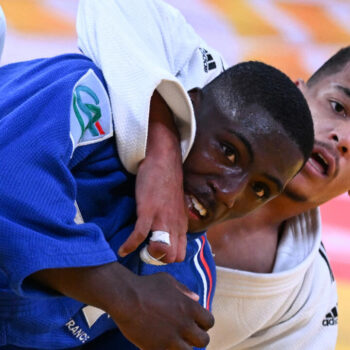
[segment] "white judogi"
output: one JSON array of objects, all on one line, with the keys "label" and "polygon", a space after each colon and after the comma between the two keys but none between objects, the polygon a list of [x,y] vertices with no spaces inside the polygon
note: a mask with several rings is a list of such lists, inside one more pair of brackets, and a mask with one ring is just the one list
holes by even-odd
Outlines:
[{"label": "white judogi", "polygon": [[330,350],[335,348],[337,333],[337,298],[336,285],[323,247],[321,243],[321,223],[319,209],[302,214],[287,221],[284,230],[278,249],[273,273],[269,274],[252,273],[225,268],[217,267],[217,285],[213,305],[213,311],[215,318],[215,327],[210,331],[211,339],[208,349],[217,350],[241,350],[245,349],[274,350]]},{"label": "white judogi", "polygon": [[197,35],[178,10],[159,0],[81,0],[78,12],[77,27],[80,49],[101,68],[107,83],[112,106],[118,151],[121,159],[128,171],[136,173],[139,162],[144,158],[147,138],[150,99],[155,89],[160,93],[174,113],[181,138],[182,155],[185,159],[193,143],[195,132],[195,122],[191,103],[187,91],[195,87],[202,87],[223,71],[223,63],[221,57],[213,50],[208,48],[205,42]]},{"label": "white judogi", "polygon": [[5,40],[6,28],[6,22],[4,14],[2,9],[0,5],[0,59],[1,57],[4,45]]}]

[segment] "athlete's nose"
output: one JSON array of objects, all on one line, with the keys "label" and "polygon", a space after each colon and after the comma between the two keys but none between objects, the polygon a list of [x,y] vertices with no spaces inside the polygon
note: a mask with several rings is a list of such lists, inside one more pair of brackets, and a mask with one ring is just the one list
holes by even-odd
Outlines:
[{"label": "athlete's nose", "polygon": [[210,181],[209,185],[211,186],[215,194],[216,200],[224,204],[227,208],[232,209],[236,201],[236,200],[245,189],[248,182],[248,176],[243,176],[238,179],[233,177],[222,179],[217,179]]},{"label": "athlete's nose", "polygon": [[331,135],[332,140],[336,143],[336,146],[338,150],[342,156],[349,157],[350,155],[349,151],[350,149],[350,135],[343,135],[339,133],[333,132]]}]

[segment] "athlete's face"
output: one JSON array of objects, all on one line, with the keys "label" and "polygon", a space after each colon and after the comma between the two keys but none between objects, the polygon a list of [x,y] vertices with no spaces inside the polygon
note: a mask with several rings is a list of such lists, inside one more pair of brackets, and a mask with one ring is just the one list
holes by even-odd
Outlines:
[{"label": "athlete's face", "polygon": [[216,223],[246,214],[279,194],[285,185],[296,173],[300,168],[303,162],[302,154],[294,143],[268,113],[257,106],[252,106],[246,109],[245,113],[238,115],[234,110],[224,112],[220,110],[212,103],[198,101],[194,104],[197,122],[197,132],[194,145],[184,165],[184,186],[189,218],[189,232],[196,232],[204,230]]},{"label": "athlete's face", "polygon": [[320,80],[311,87],[307,87],[305,84],[301,83],[301,89],[309,104],[314,123],[315,131],[315,144],[312,156],[306,164],[302,171],[298,174],[286,188],[286,195],[301,201],[306,201],[318,205],[327,201],[350,189],[350,63],[340,72],[326,77]]}]

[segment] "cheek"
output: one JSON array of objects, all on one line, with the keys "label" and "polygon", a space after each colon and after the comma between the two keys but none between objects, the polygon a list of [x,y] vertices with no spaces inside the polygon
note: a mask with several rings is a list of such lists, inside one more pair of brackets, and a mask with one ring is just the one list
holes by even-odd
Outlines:
[{"label": "cheek", "polygon": [[334,192],[333,190],[334,197],[337,196],[338,196],[350,190],[350,175],[349,177],[350,171],[350,162],[346,164],[347,166],[342,169],[341,172],[342,173],[338,178],[334,186]]},{"label": "cheek", "polygon": [[184,172],[197,173],[201,172],[202,169],[205,168],[206,159],[204,155],[200,152],[191,152],[187,158],[184,164]]},{"label": "cheek", "polygon": [[231,213],[233,217],[240,217],[245,215],[256,209],[258,207],[264,203],[265,202],[259,201],[250,188],[246,188],[239,198],[236,202]]},{"label": "cheek", "polygon": [[217,162],[218,155],[213,148],[209,149],[203,147],[202,149],[194,148],[191,152],[187,158],[184,164],[184,172],[190,172],[194,173],[203,174],[213,171]]},{"label": "cheek", "polygon": [[319,104],[316,108],[312,108],[311,111],[313,119],[315,133],[316,137],[318,134],[330,129],[334,128],[334,123],[336,122],[336,118],[332,115],[332,111],[330,109],[328,105],[323,104]]},{"label": "cheek", "polygon": [[315,136],[322,135],[327,128],[328,123],[326,119],[324,118],[314,118],[313,122],[314,124],[314,128]]}]

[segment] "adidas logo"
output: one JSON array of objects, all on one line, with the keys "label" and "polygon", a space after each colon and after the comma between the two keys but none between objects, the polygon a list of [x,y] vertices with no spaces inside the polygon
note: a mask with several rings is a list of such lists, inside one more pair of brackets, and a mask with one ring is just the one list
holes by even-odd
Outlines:
[{"label": "adidas logo", "polygon": [[338,317],[337,306],[333,307],[331,311],[328,313],[326,315],[322,322],[322,325],[325,326],[330,326],[337,325],[338,321]]},{"label": "adidas logo", "polygon": [[207,73],[211,70],[216,68],[217,67],[212,55],[205,49],[203,48],[199,48],[200,52],[201,51],[203,58],[204,71]]}]

